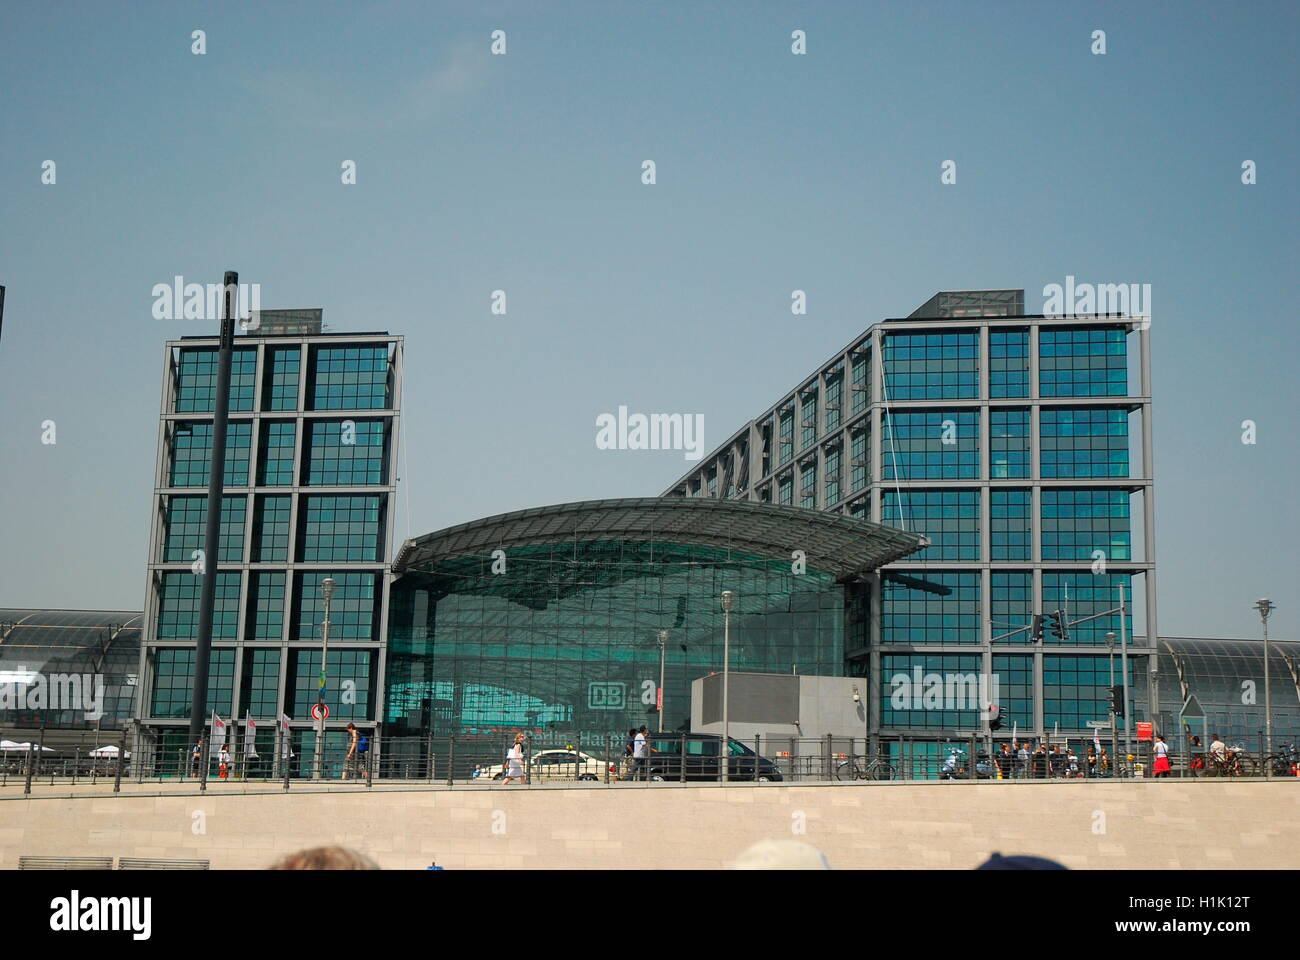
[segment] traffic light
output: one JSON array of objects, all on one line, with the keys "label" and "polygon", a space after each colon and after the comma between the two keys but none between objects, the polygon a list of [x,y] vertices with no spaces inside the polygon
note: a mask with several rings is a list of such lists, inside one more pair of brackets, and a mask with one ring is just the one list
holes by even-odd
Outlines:
[{"label": "traffic light", "polygon": [[1064,612],[1057,610],[1050,615],[1051,623],[1051,634],[1062,641],[1068,640],[1068,627],[1066,623]]},{"label": "traffic light", "polygon": [[1044,624],[1047,618],[1043,615],[1034,615],[1032,619],[1031,634],[1031,639],[1035,642],[1040,642],[1043,640]]},{"label": "traffic light", "polygon": [[994,731],[1001,729],[1003,717],[999,706],[995,705],[990,705],[989,730]]},{"label": "traffic light", "polygon": [[1124,708],[1123,685],[1116,685],[1111,687],[1110,695],[1111,699],[1111,709],[1117,718],[1122,718],[1124,715]]}]

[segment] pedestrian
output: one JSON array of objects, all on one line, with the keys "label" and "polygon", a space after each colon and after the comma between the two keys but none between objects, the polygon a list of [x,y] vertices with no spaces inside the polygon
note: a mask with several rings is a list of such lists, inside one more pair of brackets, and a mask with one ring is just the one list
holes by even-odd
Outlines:
[{"label": "pedestrian", "polygon": [[1032,776],[1036,779],[1046,779],[1048,771],[1048,761],[1046,745],[1040,742],[1034,751],[1032,758]]},{"label": "pedestrian", "polygon": [[192,775],[196,777],[201,776],[201,772],[203,768],[202,757],[204,742],[201,736],[199,740],[195,745],[192,752]]},{"label": "pedestrian", "polygon": [[224,743],[220,749],[218,756],[219,779],[223,780],[227,780],[231,761],[231,755],[227,747]]},{"label": "pedestrian", "polygon": [[527,784],[527,777],[524,771],[523,761],[524,757],[524,733],[517,733],[513,743],[507,752],[504,784],[509,785],[513,780],[517,779]]},{"label": "pedestrian", "polygon": [[629,779],[636,780],[643,779],[647,752],[647,728],[643,724],[637,731],[633,740],[633,749],[630,774]]},{"label": "pedestrian", "polygon": [[1003,743],[1001,749],[1000,753],[996,755],[995,760],[997,767],[997,775],[999,779],[1011,779],[1015,760],[1009,743]]},{"label": "pedestrian", "polygon": [[1088,746],[1085,761],[1086,765],[1087,775],[1090,778],[1096,777],[1097,773],[1098,756],[1094,746]]},{"label": "pedestrian", "polygon": [[1164,737],[1160,735],[1156,735],[1153,747],[1154,757],[1153,771],[1156,778],[1165,777],[1169,775],[1171,767],[1168,747]]},{"label": "pedestrian", "polygon": [[1216,775],[1224,775],[1227,770],[1227,748],[1220,735],[1215,732],[1209,750],[1210,759],[1214,765]]},{"label": "pedestrian", "polygon": [[1111,759],[1105,747],[1102,747],[1098,763],[1099,769],[1100,776],[1111,776]]},{"label": "pedestrian", "polygon": [[357,760],[359,736],[355,723],[349,722],[345,728],[349,738],[348,749],[345,758],[344,769],[342,775],[343,780],[349,779],[349,772],[355,768]]},{"label": "pedestrian", "polygon": [[1016,764],[1018,778],[1023,778],[1028,776],[1031,753],[1028,742],[1022,742],[1017,753]]},{"label": "pedestrian", "polygon": [[1067,747],[1066,764],[1066,778],[1073,779],[1081,777],[1079,762],[1078,758],[1072,747]]}]

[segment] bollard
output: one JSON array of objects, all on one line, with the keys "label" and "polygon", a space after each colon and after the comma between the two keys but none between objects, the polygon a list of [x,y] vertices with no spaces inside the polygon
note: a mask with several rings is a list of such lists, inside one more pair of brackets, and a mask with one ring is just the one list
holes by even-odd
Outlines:
[{"label": "bollard", "polygon": [[426,739],[426,753],[428,760],[427,778],[429,783],[433,782],[435,774],[433,736],[431,732]]},{"label": "bollard", "polygon": [[26,778],[24,792],[26,794],[30,794],[32,785],[33,775],[33,767],[31,759],[31,746],[29,742],[26,752],[25,773]]},{"label": "bollard", "polygon": [[455,739],[455,734],[449,735],[447,770],[447,784],[448,788],[454,787]]}]

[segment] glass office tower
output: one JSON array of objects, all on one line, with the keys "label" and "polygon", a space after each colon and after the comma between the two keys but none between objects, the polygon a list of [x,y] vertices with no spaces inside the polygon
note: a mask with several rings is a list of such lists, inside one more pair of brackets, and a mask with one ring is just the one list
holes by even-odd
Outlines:
[{"label": "glass office tower", "polygon": [[1023,290],[940,292],[907,318],[882,320],[847,345],[665,491],[666,496],[741,499],[803,506],[881,522],[930,537],[930,547],[884,567],[859,589],[849,612],[845,670],[872,679],[872,733],[960,737],[981,727],[977,711],[897,710],[889,699],[895,678],[920,667],[924,673],[982,672],[997,676],[1007,733],[1078,735],[1107,717],[1109,670],[1106,634],[1122,632],[1118,615],[1108,614],[1076,624],[1065,639],[1047,634],[1037,643],[1026,629],[1036,615],[1060,609],[1074,622],[1119,606],[1119,586],[1126,587],[1128,659],[1135,701],[1148,702],[1147,676],[1156,624],[1149,332],[1143,318],[1114,316],[1052,317],[1025,314]]},{"label": "glass office tower", "polygon": [[[262,311],[260,328],[236,338],[232,370],[208,708],[224,718],[254,717],[268,757],[278,716],[289,715],[296,737],[313,728],[308,712],[317,699],[323,602],[320,583],[327,577],[335,579],[327,670],[330,737],[341,740],[345,724],[374,725],[383,674],[389,561],[392,549],[402,374],[402,338],[384,333],[322,333],[321,310]],[[167,342],[151,528],[137,715],[143,737],[156,741],[168,757],[184,743],[191,706],[201,576],[195,571],[204,543],[218,339],[197,337]]]}]

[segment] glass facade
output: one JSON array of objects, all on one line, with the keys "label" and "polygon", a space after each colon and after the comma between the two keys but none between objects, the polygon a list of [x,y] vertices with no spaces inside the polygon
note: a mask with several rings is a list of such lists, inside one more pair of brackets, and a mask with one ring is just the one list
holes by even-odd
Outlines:
[{"label": "glass facade", "polygon": [[313,360],[309,375],[309,387],[312,410],[359,409],[386,409],[389,404],[388,375],[388,348],[383,346],[361,346],[335,347],[317,346],[312,348]]},{"label": "glass facade", "polygon": [[902,333],[885,335],[883,342],[885,383],[887,397],[890,402],[917,399],[962,399],[978,397],[978,335],[973,332],[946,332],[942,333]]},{"label": "glass facade", "polygon": [[1029,396],[1029,332],[1024,328],[1002,330],[994,329],[989,332],[989,396],[995,398],[1023,398]]},{"label": "glass facade", "polygon": [[989,415],[990,474],[992,479],[1021,479],[1030,477],[1031,438],[1030,433],[1030,412],[1026,409],[1002,408],[991,408]]},{"label": "glass facade", "polygon": [[721,662],[723,637],[722,590],[731,589],[737,596],[731,619],[732,670],[843,675],[843,590],[832,576],[810,566],[805,574],[793,574],[788,557],[766,559],[723,550],[664,542],[601,540],[512,547],[504,573],[494,574],[490,555],[442,559],[430,573],[405,573],[392,587],[386,689],[386,720],[393,730],[475,733],[514,728],[549,729],[603,736],[643,723],[654,728],[655,692],[659,675],[658,630],[670,630],[666,661],[665,730],[689,723],[689,682]]},{"label": "glass facade", "polygon": [[1043,478],[1062,478],[1127,477],[1129,473],[1129,451],[1128,412],[1123,409],[1095,407],[1079,409],[1047,407],[1040,416],[1041,474]]},{"label": "glass facade", "polygon": [[310,496],[303,499],[307,520],[301,527],[298,555],[302,562],[370,562],[379,559],[383,528],[380,499],[377,495],[352,496]]},{"label": "glass facade", "polygon": [[[215,405],[215,391],[217,379],[217,350],[209,348],[185,348],[180,351],[175,374],[175,392],[174,413],[212,412]],[[255,350],[237,349],[232,352],[232,365],[229,396],[229,408],[231,412],[248,411],[253,409],[257,356]]]},{"label": "glass facade", "polygon": [[[188,718],[191,712],[194,690],[195,652],[193,648],[158,648],[153,651],[152,671],[154,678],[150,709],[153,716],[164,718]],[[229,718],[233,707],[235,649],[229,647],[215,648],[211,650],[207,696],[208,709]]]},{"label": "glass facade", "polygon": [[381,420],[359,420],[329,421],[315,420],[310,423],[307,448],[304,459],[307,472],[306,483],[310,485],[333,485],[352,486],[384,483],[387,454],[385,422]]},{"label": "glass facade", "polygon": [[980,722],[980,700],[979,675],[982,669],[980,657],[972,655],[937,654],[899,655],[886,654],[881,657],[881,682],[879,688],[883,724],[893,728],[932,729],[976,728]]},{"label": "glass facade", "polygon": [[252,648],[245,649],[240,701],[246,713],[256,718],[278,719],[277,698],[281,658],[281,651],[276,649]]},{"label": "glass facade", "polygon": [[[168,639],[196,639],[202,577],[189,572],[167,572],[161,574],[158,590],[158,611],[155,636]],[[212,636],[216,638],[234,638],[237,632],[240,596],[240,573],[217,571]]]},{"label": "glass facade", "polygon": [[990,547],[992,560],[1026,561],[1032,559],[1031,532],[1031,491],[1027,489],[1011,489],[998,487],[990,489]]},{"label": "glass facade", "polygon": [[1040,395],[1044,397],[1121,396],[1128,394],[1128,363],[1126,349],[1126,330],[1119,327],[1053,327],[1041,328],[1039,348]]},{"label": "glass facade", "polygon": [[[882,520],[901,526],[910,531],[921,533],[930,538],[932,545],[906,558],[902,562],[924,563],[924,562],[980,559],[980,490],[909,490],[901,491],[901,511],[898,491],[884,490],[881,511]],[[905,518],[905,523],[898,523],[895,518]]]},{"label": "glass facade", "polygon": [[1042,556],[1044,560],[1076,560],[1090,562],[1095,561],[1094,552],[1101,551],[1106,562],[1131,559],[1130,496],[1128,490],[1107,488],[1095,489],[1062,489],[1044,488],[1041,493],[1042,507]]},{"label": "glass facade", "polygon": [[261,426],[258,460],[257,481],[260,486],[287,486],[293,484],[296,426],[294,422],[264,421]]},{"label": "glass facade", "polygon": [[[210,422],[177,421],[175,425],[170,471],[170,485],[176,487],[207,487],[211,460],[212,427]],[[223,481],[226,486],[246,486],[249,482],[249,450],[251,442],[251,423],[244,421],[232,421],[228,424],[225,453]]]},{"label": "glass facade", "polygon": [[882,450],[882,471],[884,480],[977,479],[980,474],[979,412],[971,410],[927,411],[897,411],[883,419]]},{"label": "glass facade", "polygon": [[[207,496],[179,496],[169,499],[166,525],[163,561],[193,563],[196,559],[193,553],[203,550],[206,532]],[[223,497],[219,538],[219,563],[242,563],[246,506],[246,498],[242,496]]]},{"label": "glass facade", "polygon": [[949,590],[945,596],[892,580],[887,577],[882,578],[881,641],[882,645],[929,643],[975,644],[981,641],[980,591],[980,574],[976,572],[926,572],[924,580]]},{"label": "glass facade", "polygon": [[[262,311],[263,326],[236,338],[224,474],[227,491],[223,503],[213,636],[224,646],[219,710],[252,711],[265,721],[286,712],[295,730],[311,726],[307,701],[315,702],[315,665],[297,656],[295,645],[319,643],[323,616],[321,581],[332,575],[338,585],[331,611],[331,640],[340,643],[340,665],[351,669],[364,660],[364,690],[329,718],[331,737],[351,718],[371,730],[378,721],[375,681],[384,634],[385,600],[393,541],[391,509],[396,415],[400,403],[402,338],[380,333],[322,333],[320,310]],[[160,746],[175,738],[188,711],[188,691],[180,684],[193,656],[177,646],[196,637],[202,578],[191,570],[195,552],[203,548],[218,353],[214,337],[168,342],[161,409],[163,436],[156,463],[166,486],[188,489],[157,492],[146,607],[148,620],[136,661],[145,689],[139,703],[142,736]],[[262,733],[275,737],[274,723]]]}]

